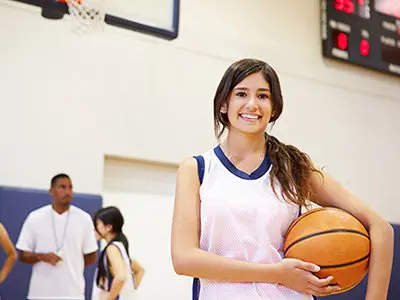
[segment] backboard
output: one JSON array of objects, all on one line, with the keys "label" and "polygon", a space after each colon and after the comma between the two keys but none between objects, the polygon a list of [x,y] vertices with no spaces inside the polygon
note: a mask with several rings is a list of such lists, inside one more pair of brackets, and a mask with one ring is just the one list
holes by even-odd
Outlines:
[{"label": "backboard", "polygon": [[[151,35],[168,40],[172,40],[177,38],[179,25],[180,0],[108,0],[105,5],[106,12],[105,19],[106,24]],[[61,0],[9,0],[12,1],[17,1],[41,7],[45,6],[52,2],[60,9],[60,4],[62,13],[68,13],[67,5]]]}]

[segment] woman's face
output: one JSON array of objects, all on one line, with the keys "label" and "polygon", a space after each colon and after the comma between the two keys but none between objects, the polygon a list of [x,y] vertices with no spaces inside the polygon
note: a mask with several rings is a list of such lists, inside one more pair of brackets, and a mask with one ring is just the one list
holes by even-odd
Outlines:
[{"label": "woman's face", "polygon": [[109,232],[111,231],[112,227],[111,225],[105,225],[103,221],[99,219],[97,219],[96,222],[96,234],[100,236],[100,239],[106,237]]},{"label": "woman's face", "polygon": [[272,105],[270,85],[264,78],[262,74],[259,72],[250,75],[234,87],[229,97],[228,101],[229,105],[222,106],[221,112],[227,113],[230,125],[229,126],[229,130],[237,130],[244,133],[256,133],[265,132],[267,126],[270,120],[273,109]]}]

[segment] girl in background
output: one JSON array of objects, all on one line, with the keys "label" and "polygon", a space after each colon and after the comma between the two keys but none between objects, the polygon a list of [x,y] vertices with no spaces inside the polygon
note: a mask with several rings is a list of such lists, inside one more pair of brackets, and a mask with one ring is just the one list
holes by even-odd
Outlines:
[{"label": "girl in background", "polygon": [[96,271],[94,286],[92,295],[92,299],[105,300],[113,300],[118,298],[120,300],[128,300],[133,299],[134,290],[140,285],[144,272],[143,267],[136,261],[130,259],[129,252],[129,246],[128,241],[122,230],[124,223],[124,219],[118,208],[110,207],[103,208],[96,212],[94,219],[97,237],[105,240],[107,244],[101,252],[98,262],[98,267]]}]

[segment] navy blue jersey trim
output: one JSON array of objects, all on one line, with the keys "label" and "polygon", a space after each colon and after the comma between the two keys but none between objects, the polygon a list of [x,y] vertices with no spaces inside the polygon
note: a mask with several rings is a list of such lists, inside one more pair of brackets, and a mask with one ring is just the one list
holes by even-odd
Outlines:
[{"label": "navy blue jersey trim", "polygon": [[110,291],[111,289],[113,278],[110,271],[108,264],[107,265],[107,272],[108,284],[107,291]]},{"label": "navy blue jersey trim", "polygon": [[192,289],[192,300],[197,300],[199,299],[200,287],[200,280],[198,278],[194,278],[193,280]]},{"label": "navy blue jersey trim", "polygon": [[194,156],[195,160],[196,158],[197,163],[198,175],[200,184],[202,184],[204,176],[205,168],[205,164],[204,157],[200,155],[198,156]]},{"label": "navy blue jersey trim", "polygon": [[219,144],[218,146],[214,148],[214,152],[223,165],[233,174],[239,177],[240,178],[248,180],[253,180],[257,179],[261,177],[268,171],[271,166],[271,163],[268,155],[265,155],[265,156],[260,166],[254,171],[250,174],[248,174],[236,168],[236,167],[229,159],[222,150]]},{"label": "navy blue jersey trim", "polygon": [[[201,185],[203,181],[204,177],[205,168],[205,164],[204,157],[200,155],[198,156],[194,156],[197,162],[198,176],[200,184]],[[193,280],[192,287],[192,300],[197,300],[199,299],[200,287],[200,281],[198,278],[194,278]]]}]

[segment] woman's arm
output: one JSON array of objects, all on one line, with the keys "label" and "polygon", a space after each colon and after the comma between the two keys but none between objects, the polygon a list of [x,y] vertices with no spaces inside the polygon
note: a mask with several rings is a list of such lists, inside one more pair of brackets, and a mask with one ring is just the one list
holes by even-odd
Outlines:
[{"label": "woman's arm", "polygon": [[312,179],[313,190],[315,195],[313,201],[320,206],[327,206],[340,208],[350,213],[363,223],[369,232],[371,243],[371,249],[367,293],[366,300],[386,300],[390,278],[393,259],[394,237],[392,226],[372,210],[363,202],[351,193],[325,172],[323,179],[316,173],[314,173]]},{"label": "woman's arm", "polygon": [[131,267],[135,278],[134,279],[135,289],[138,289],[141,283],[145,271],[142,265],[136,260],[132,259],[131,262]]},{"label": "woman's arm", "polygon": [[7,256],[7,257],[2,268],[0,272],[0,283],[4,281],[5,280],[12,269],[16,261],[17,257],[17,253],[15,248],[10,239],[6,229],[5,228],[1,223],[0,226],[0,243],[4,250]]},{"label": "woman's arm", "polygon": [[124,262],[120,251],[117,246],[113,245],[108,246],[106,251],[107,257],[109,261],[113,271],[113,278],[112,283],[107,300],[115,300],[118,296],[124,285],[126,278],[126,267]]}]

